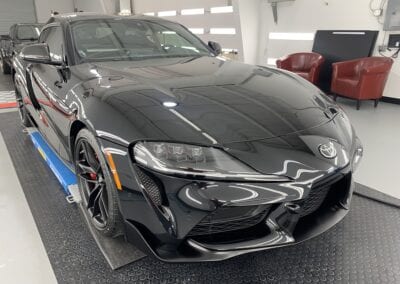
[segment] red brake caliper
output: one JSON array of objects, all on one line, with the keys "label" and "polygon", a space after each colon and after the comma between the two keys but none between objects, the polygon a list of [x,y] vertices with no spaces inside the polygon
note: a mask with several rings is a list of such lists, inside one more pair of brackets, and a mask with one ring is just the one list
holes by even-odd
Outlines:
[{"label": "red brake caliper", "polygon": [[97,178],[97,174],[95,173],[89,173],[89,175],[92,180],[96,180]]},{"label": "red brake caliper", "polygon": [[[97,180],[97,174],[95,173],[89,173],[90,178],[93,180]],[[97,162],[98,160],[98,158],[96,153],[95,155]]]}]

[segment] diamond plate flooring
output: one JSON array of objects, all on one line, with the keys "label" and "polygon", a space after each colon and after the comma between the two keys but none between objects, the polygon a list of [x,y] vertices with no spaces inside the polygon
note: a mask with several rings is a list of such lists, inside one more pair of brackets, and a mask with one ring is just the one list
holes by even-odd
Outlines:
[{"label": "diamond plate flooring", "polygon": [[400,209],[362,197],[354,196],[351,211],[345,219],[331,230],[311,240],[295,246],[255,253],[216,263],[182,264],[170,264],[161,262],[150,256],[115,271],[111,270],[91,236],[75,205],[66,204],[65,197],[56,179],[49,170],[32,145],[30,139],[22,131],[18,118],[18,113],[10,113],[0,114],[0,129],[10,153],[26,197],[56,276],[59,283],[235,283],[392,283],[400,283],[400,240],[398,236],[400,229]]}]

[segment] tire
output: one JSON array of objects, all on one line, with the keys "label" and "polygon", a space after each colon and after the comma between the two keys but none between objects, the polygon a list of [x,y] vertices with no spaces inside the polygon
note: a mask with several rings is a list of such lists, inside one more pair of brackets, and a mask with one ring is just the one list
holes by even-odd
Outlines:
[{"label": "tire", "polygon": [[93,134],[88,130],[84,128],[78,134],[75,143],[74,160],[79,189],[82,199],[82,207],[84,212],[91,222],[94,228],[103,235],[109,237],[116,237],[123,234],[123,221],[119,208],[117,194],[117,190],[104,156]]},{"label": "tire", "polygon": [[1,65],[2,73],[5,74],[11,74],[11,66],[8,64],[6,62],[2,56],[1,61]]},{"label": "tire", "polygon": [[23,101],[22,97],[16,89],[15,91],[16,98],[18,105],[19,113],[22,125],[25,127],[30,127],[32,126],[32,122],[31,122],[29,113]]}]

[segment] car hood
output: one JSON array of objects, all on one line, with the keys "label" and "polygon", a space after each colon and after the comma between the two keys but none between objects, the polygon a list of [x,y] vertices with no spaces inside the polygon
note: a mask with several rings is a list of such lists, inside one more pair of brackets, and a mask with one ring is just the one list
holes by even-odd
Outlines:
[{"label": "car hood", "polygon": [[333,104],[320,90],[301,78],[288,72],[275,69],[245,64],[216,57],[200,57],[198,58],[181,58],[151,59],[139,61],[90,63],[75,66],[73,71],[84,83],[75,88],[83,88],[82,93],[91,89],[91,107],[85,109],[86,113],[100,136],[107,135],[128,143],[143,139],[165,140],[204,144],[225,144],[278,137],[299,132],[325,124],[332,119],[333,113],[328,110]]}]

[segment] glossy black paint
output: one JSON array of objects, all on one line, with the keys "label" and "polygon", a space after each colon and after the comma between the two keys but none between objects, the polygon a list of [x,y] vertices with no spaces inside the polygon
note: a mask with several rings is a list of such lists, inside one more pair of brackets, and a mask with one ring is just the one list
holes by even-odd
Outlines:
[{"label": "glossy black paint", "polygon": [[[265,67],[248,65],[214,56],[194,58],[149,59],[138,61],[89,63],[74,65],[73,53],[69,48],[70,35],[68,26],[71,21],[89,19],[103,16],[53,18],[48,25],[61,25],[67,49],[65,54],[66,66],[57,66],[45,64],[28,64],[18,57],[14,64],[17,71],[16,87],[37,127],[66,163],[70,163],[73,152],[74,138],[81,127],[86,127],[96,136],[101,147],[112,150],[123,188],[119,195],[120,210],[125,220],[128,239],[167,261],[195,261],[220,260],[244,253],[297,243],[323,232],[342,219],[348,210],[352,193],[351,164],[355,150],[360,144],[348,119],[335,103],[310,83],[288,72]],[[165,175],[140,168],[132,158],[132,145],[141,140],[172,141],[219,147],[261,173],[287,176],[291,181],[275,183],[260,183],[196,180]],[[232,208],[271,205],[263,230],[268,232],[258,238],[238,239],[222,244],[202,242],[195,238],[187,237],[190,231],[207,216],[219,208]],[[348,182],[341,186],[343,193],[326,206],[307,225],[295,226],[303,221],[287,209],[289,204],[307,199],[315,183],[323,181],[333,175],[348,177]],[[143,187],[137,174],[140,169],[146,171],[159,183],[164,198],[162,206],[156,205]],[[338,152],[336,159],[327,159],[319,153],[318,146],[332,141]],[[147,17],[132,17],[132,20],[164,21]],[[164,102],[173,102],[178,105],[173,108],[164,107]]]}]

